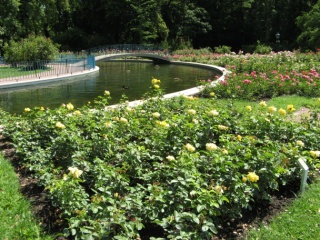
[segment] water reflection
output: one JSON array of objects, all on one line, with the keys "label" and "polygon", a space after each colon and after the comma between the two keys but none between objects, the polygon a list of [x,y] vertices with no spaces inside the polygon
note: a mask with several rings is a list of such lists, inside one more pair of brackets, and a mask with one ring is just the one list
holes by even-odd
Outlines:
[{"label": "water reflection", "polygon": [[5,110],[12,113],[21,113],[25,107],[32,108],[36,106],[48,107],[52,109],[59,106],[63,103],[67,103],[71,102],[75,107],[80,107],[90,101],[92,102],[96,97],[103,94],[105,90],[110,91],[112,99],[110,104],[118,103],[122,96],[125,94],[130,101],[140,99],[149,89],[151,85],[151,79],[156,78],[161,80],[161,86],[166,93],[170,93],[190,88],[195,86],[199,80],[208,79],[214,79],[218,73],[210,70],[186,66],[176,65],[155,65],[151,63],[131,62],[103,62],[98,64],[100,71],[94,75],[72,79],[68,79],[54,83],[41,84],[41,85],[26,86],[12,89],[0,89],[0,107]]}]

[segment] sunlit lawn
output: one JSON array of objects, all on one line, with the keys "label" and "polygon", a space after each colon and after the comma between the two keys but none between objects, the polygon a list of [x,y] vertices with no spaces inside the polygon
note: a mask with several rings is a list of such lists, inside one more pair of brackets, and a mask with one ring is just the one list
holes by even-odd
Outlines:
[{"label": "sunlit lawn", "polygon": [[41,229],[38,223],[33,215],[30,210],[30,204],[19,191],[20,188],[17,176],[13,168],[9,162],[3,158],[3,157],[0,153],[0,224],[0,239],[50,239],[41,234]]},{"label": "sunlit lawn", "polygon": [[309,186],[309,187],[305,193],[294,201],[286,210],[274,218],[270,225],[262,225],[252,230],[249,235],[246,239],[255,240],[273,240],[284,239],[288,240],[305,239],[320,239],[320,230],[319,226],[320,220],[320,182],[318,181]]},{"label": "sunlit lawn", "polygon": [[39,69],[35,70],[31,70],[27,68],[19,68],[21,67],[16,68],[7,66],[0,66],[0,79],[3,78],[8,78],[12,77],[23,76],[27,75],[34,74],[46,71],[47,70]]}]

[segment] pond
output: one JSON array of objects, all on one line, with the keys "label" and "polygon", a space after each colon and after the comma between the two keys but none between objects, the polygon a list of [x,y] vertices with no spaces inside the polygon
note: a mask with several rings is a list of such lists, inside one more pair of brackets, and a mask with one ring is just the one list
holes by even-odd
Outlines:
[{"label": "pond", "polygon": [[9,89],[0,89],[0,108],[11,113],[22,113],[25,107],[30,108],[44,106],[42,107],[53,109],[60,106],[64,103],[71,103],[77,108],[95,100],[97,96],[101,96],[107,89],[111,94],[111,99],[110,104],[117,104],[125,94],[129,101],[141,99],[151,86],[151,79],[156,78],[161,80],[161,87],[165,93],[170,93],[183,90],[197,86],[199,80],[215,79],[216,75],[222,75],[217,71],[195,67],[171,64],[167,64],[155,65],[151,62],[123,61],[108,61],[96,63],[100,69],[98,73],[89,76],[66,79],[58,82],[42,84],[35,86],[22,87]]}]

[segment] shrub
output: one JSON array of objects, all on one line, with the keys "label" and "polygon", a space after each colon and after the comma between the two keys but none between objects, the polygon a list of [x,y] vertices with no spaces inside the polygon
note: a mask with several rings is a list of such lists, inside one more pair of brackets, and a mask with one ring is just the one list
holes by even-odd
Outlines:
[{"label": "shrub", "polygon": [[44,36],[29,35],[29,37],[16,42],[12,40],[4,46],[4,56],[6,61],[10,63],[25,61],[33,61],[46,60],[50,60],[55,58],[59,51],[58,49],[58,45],[54,43],[48,38],[42,37]]},{"label": "shrub", "polygon": [[[162,83],[154,78],[148,95],[152,99],[135,108],[131,108],[125,103],[111,109],[105,108],[110,97],[109,91],[95,101],[95,109],[90,109],[86,106],[80,109],[74,109],[70,103],[55,110],[46,110],[42,108],[26,109],[22,116],[8,116],[0,112],[5,134],[11,137],[21,157],[23,165],[32,171],[41,184],[48,190],[54,205],[61,209],[61,216],[67,221],[65,236],[80,238],[132,239],[143,237],[142,231],[147,231],[155,237],[163,237],[167,239],[210,239],[215,235],[221,219],[240,217],[243,209],[250,208],[252,202],[269,199],[269,194],[280,186],[297,179],[297,159],[302,156],[313,163],[311,171],[317,166],[318,156],[310,157],[309,151],[318,149],[302,136],[309,136],[312,129],[313,142],[318,142],[317,122],[310,122],[308,127],[300,127],[283,114],[262,104],[256,107],[246,107],[246,111],[232,107],[220,106],[214,95],[205,101],[192,97],[180,97],[168,100],[161,100],[162,92],[157,86]],[[160,235],[155,234],[150,230],[155,228]],[[301,143],[297,144],[297,140],[303,141],[305,148]]]},{"label": "shrub", "polygon": [[256,49],[255,47],[254,53],[265,54],[267,54],[271,52],[272,50],[273,49],[269,46],[264,44],[259,43],[261,42],[259,40],[257,43]]},{"label": "shrub", "polygon": [[214,52],[219,54],[228,53],[228,54],[231,53],[231,48],[232,47],[228,46],[223,45],[223,46],[214,47]]}]

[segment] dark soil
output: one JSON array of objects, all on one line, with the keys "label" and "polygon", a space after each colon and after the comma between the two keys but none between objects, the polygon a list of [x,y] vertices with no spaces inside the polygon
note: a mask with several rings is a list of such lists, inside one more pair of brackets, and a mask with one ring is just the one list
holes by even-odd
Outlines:
[{"label": "dark soil", "polygon": [[[24,167],[19,164],[19,159],[12,144],[4,137],[0,134],[0,149],[7,160],[13,164],[21,185],[21,193],[30,201],[34,215],[36,216],[45,232],[54,235],[57,233],[61,233],[66,224],[63,220],[59,218],[59,210],[52,206],[47,194],[43,187],[39,186],[37,180],[31,177],[31,174]],[[271,219],[286,208],[296,196],[298,186],[294,186],[290,186],[285,188],[273,195],[270,202],[261,202],[252,206],[252,210],[245,211],[242,218],[238,219],[232,219],[224,222],[218,227],[219,232],[212,240],[224,239],[233,240],[231,239],[237,240],[244,239],[247,231],[254,227],[259,227],[259,225],[269,223]],[[61,237],[57,237],[58,240],[64,240],[67,238]],[[146,237],[142,237],[142,239],[148,239],[147,234]]]}]

